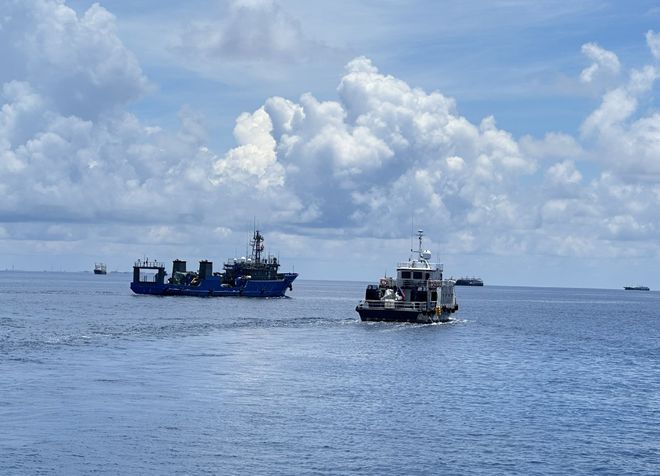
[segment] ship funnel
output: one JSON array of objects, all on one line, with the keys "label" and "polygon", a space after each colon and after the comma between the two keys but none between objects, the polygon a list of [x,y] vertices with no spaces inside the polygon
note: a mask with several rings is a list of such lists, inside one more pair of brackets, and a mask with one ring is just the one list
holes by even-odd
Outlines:
[{"label": "ship funnel", "polygon": [[201,279],[207,279],[211,277],[213,272],[212,270],[212,266],[213,266],[212,262],[205,260],[203,260],[199,262],[199,275]]}]

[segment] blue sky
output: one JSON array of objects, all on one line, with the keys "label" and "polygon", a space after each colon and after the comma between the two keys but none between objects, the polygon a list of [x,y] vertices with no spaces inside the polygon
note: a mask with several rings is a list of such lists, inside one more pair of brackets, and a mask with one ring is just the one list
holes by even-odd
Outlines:
[{"label": "blue sky", "polygon": [[479,275],[491,284],[609,287],[638,283],[659,287],[660,119],[657,100],[660,53],[660,9],[655,2],[463,1],[351,1],[323,2],[260,0],[167,2],[1,0],[0,48],[5,66],[0,72],[0,191],[6,198],[0,206],[0,268],[84,270],[103,260],[113,269],[128,270],[137,257],[223,260],[242,251],[254,217],[259,222],[272,252],[307,278],[373,280],[407,256],[411,219],[428,233],[429,246],[450,275]]}]

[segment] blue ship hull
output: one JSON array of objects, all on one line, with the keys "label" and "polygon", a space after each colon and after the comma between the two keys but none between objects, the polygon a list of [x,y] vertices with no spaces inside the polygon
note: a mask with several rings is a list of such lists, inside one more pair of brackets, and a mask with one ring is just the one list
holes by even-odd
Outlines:
[{"label": "blue ship hull", "polygon": [[137,294],[145,294],[167,296],[223,297],[228,296],[259,297],[284,297],[287,289],[292,289],[292,282],[298,277],[297,273],[285,273],[282,279],[272,280],[242,279],[237,280],[236,286],[223,285],[219,276],[213,276],[202,281],[197,285],[192,285],[135,281],[131,283],[131,290]]}]

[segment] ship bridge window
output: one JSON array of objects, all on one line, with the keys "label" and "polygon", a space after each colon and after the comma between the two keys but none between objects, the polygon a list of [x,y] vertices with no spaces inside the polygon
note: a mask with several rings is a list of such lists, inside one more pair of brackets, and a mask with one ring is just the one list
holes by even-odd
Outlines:
[{"label": "ship bridge window", "polygon": [[422,272],[413,272],[413,279],[422,279]]},{"label": "ship bridge window", "polygon": [[425,275],[425,279],[428,279],[426,280],[430,279],[430,273],[426,273]]},{"label": "ship bridge window", "polygon": [[411,273],[408,271],[402,271],[401,274],[401,278],[404,279],[410,279]]}]

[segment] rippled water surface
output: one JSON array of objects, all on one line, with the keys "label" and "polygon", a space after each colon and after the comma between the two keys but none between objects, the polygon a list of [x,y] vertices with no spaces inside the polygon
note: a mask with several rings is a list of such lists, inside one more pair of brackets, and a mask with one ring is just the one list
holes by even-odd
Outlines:
[{"label": "rippled water surface", "polygon": [[0,277],[0,474],[476,474],[660,474],[660,293],[635,291],[497,287],[457,288],[460,308],[453,323],[427,326],[360,322],[354,309],[366,283],[296,281],[290,299],[196,298],[137,296],[129,292],[129,274],[53,273],[1,272]]}]

